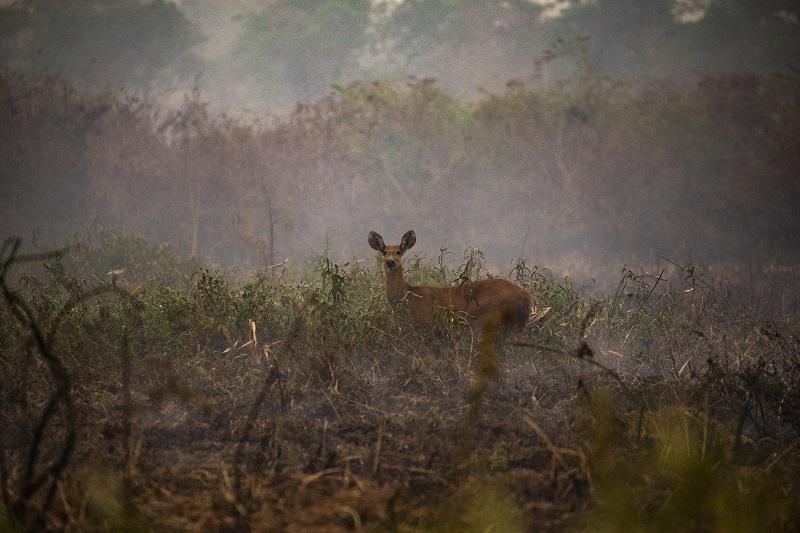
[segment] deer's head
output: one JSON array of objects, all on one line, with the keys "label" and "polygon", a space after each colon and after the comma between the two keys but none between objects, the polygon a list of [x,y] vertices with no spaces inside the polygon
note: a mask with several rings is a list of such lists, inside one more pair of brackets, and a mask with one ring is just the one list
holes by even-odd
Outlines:
[{"label": "deer's head", "polygon": [[383,238],[377,233],[373,231],[369,233],[369,243],[370,247],[377,251],[381,252],[384,258],[384,268],[389,274],[399,268],[402,269],[402,256],[404,252],[414,246],[417,239],[413,230],[408,230],[403,236],[399,245],[385,245]]}]

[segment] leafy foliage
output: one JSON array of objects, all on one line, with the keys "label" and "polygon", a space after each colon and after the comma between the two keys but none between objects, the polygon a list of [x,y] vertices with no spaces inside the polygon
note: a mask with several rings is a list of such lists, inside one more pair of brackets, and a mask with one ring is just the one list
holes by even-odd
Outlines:
[{"label": "leafy foliage", "polygon": [[243,74],[253,76],[277,93],[285,91],[298,101],[321,93],[332,83],[345,81],[355,73],[355,59],[366,38],[365,33],[370,19],[370,3],[366,0],[306,0],[302,2],[286,1],[271,3],[261,12],[243,16],[245,30],[239,38],[234,57],[241,58]]},{"label": "leafy foliage", "polygon": [[[316,100],[328,94],[331,84],[347,84],[350,80],[403,79],[409,76],[436,77],[449,92],[474,99],[485,89],[497,92],[508,79],[520,78],[530,82],[533,63],[554,41],[590,37],[600,69],[618,78],[694,79],[713,72],[791,72],[798,56],[798,9],[793,0],[655,1],[608,0],[591,2],[565,2],[412,0],[401,2],[371,2],[364,0],[249,2],[193,2],[178,4],[161,0],[19,0],[0,7],[0,54],[2,65],[31,73],[57,73],[80,85],[98,88],[121,85],[132,91],[170,93],[204,87],[228,109],[288,110],[299,101]],[[562,65],[549,64],[543,73],[551,80],[569,73]]]},{"label": "leafy foliage", "polygon": [[145,2],[125,1],[105,3],[81,1],[57,2],[46,0],[31,0],[14,3],[4,9],[12,17],[3,29],[3,37],[9,41],[16,41],[21,50],[14,50],[17,61],[25,61],[33,71],[54,71],[61,74],[88,73],[83,76],[102,86],[108,79],[125,86],[150,88],[158,79],[175,73],[182,76],[193,75],[199,66],[199,58],[192,49],[202,41],[197,31],[174,3],[158,0]]},{"label": "leafy foliage", "polygon": [[[530,86],[518,81],[472,105],[458,101],[431,80],[417,79],[404,86],[388,83],[350,84],[329,97],[265,124],[213,114],[197,92],[179,109],[162,114],[154,104],[132,98],[92,97],[57,79],[37,79],[6,73],[3,84],[2,129],[11,142],[3,144],[2,193],[6,231],[25,235],[36,220],[49,241],[59,241],[95,222],[143,234],[153,242],[173,242],[176,249],[228,269],[235,263],[245,270],[309,257],[332,235],[340,254],[364,249],[362,234],[377,220],[392,220],[429,237],[428,245],[491,246],[488,257],[516,256],[563,270],[568,263],[573,278],[610,278],[622,262],[654,269],[662,257],[687,257],[712,267],[738,291],[749,279],[744,270],[756,252],[770,258],[763,268],[764,287],[749,287],[760,301],[789,305],[797,238],[798,159],[794,146],[800,124],[796,78],[715,74],[688,88],[667,82],[625,83],[594,71],[585,42],[559,43],[543,62],[574,61],[577,74],[554,87]],[[430,216],[448,205],[448,229]],[[569,254],[579,250],[583,258],[577,263]]]}]

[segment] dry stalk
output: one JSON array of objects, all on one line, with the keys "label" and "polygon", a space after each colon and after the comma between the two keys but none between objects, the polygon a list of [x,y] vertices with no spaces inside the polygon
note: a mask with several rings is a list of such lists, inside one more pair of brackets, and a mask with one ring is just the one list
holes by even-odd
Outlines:
[{"label": "dry stalk", "polygon": [[383,437],[385,429],[386,419],[381,417],[378,422],[377,434],[375,448],[372,472],[372,476],[380,482],[379,475],[380,477],[381,463],[381,452]]}]

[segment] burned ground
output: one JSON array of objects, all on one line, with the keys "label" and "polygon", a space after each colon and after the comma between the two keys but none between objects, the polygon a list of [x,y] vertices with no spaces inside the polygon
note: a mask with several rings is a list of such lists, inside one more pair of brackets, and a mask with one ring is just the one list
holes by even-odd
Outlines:
[{"label": "burned ground", "polygon": [[616,293],[601,297],[578,293],[567,281],[519,266],[516,281],[533,293],[537,317],[522,337],[500,344],[501,374],[482,377],[484,353],[476,349],[470,332],[445,316],[436,332],[416,332],[392,313],[382,293],[380,273],[320,260],[311,279],[290,284],[263,277],[236,285],[217,272],[196,270],[175,286],[154,275],[140,283],[92,281],[73,273],[68,258],[44,258],[45,269],[12,255],[3,274],[2,475],[4,527],[11,529],[85,530],[426,531],[557,531],[639,528],[694,530],[794,530],[800,521],[797,492],[800,346],[796,319],[757,317],[728,301],[693,272],[682,278],[693,287],[664,289],[661,280],[627,274]]}]

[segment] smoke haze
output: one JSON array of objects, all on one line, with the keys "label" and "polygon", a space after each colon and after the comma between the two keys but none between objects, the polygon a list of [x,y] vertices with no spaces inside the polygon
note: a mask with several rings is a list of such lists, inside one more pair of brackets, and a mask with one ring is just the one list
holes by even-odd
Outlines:
[{"label": "smoke haze", "polygon": [[3,107],[2,224],[5,235],[38,232],[46,241],[59,242],[97,226],[137,232],[227,268],[255,269],[288,258],[296,265],[326,249],[340,261],[373,258],[365,237],[373,229],[393,244],[409,228],[418,234],[417,252],[434,262],[444,246],[457,266],[466,247],[480,248],[492,273],[507,277],[516,258],[603,291],[613,287],[623,266],[656,273],[675,264],[701,263],[715,280],[746,288],[765,302],[789,293],[798,280],[800,169],[796,147],[800,137],[797,62],[800,45],[797,7],[791,2],[438,2],[262,2],[247,0],[224,3],[197,0],[178,2],[10,2],[2,6]]}]

